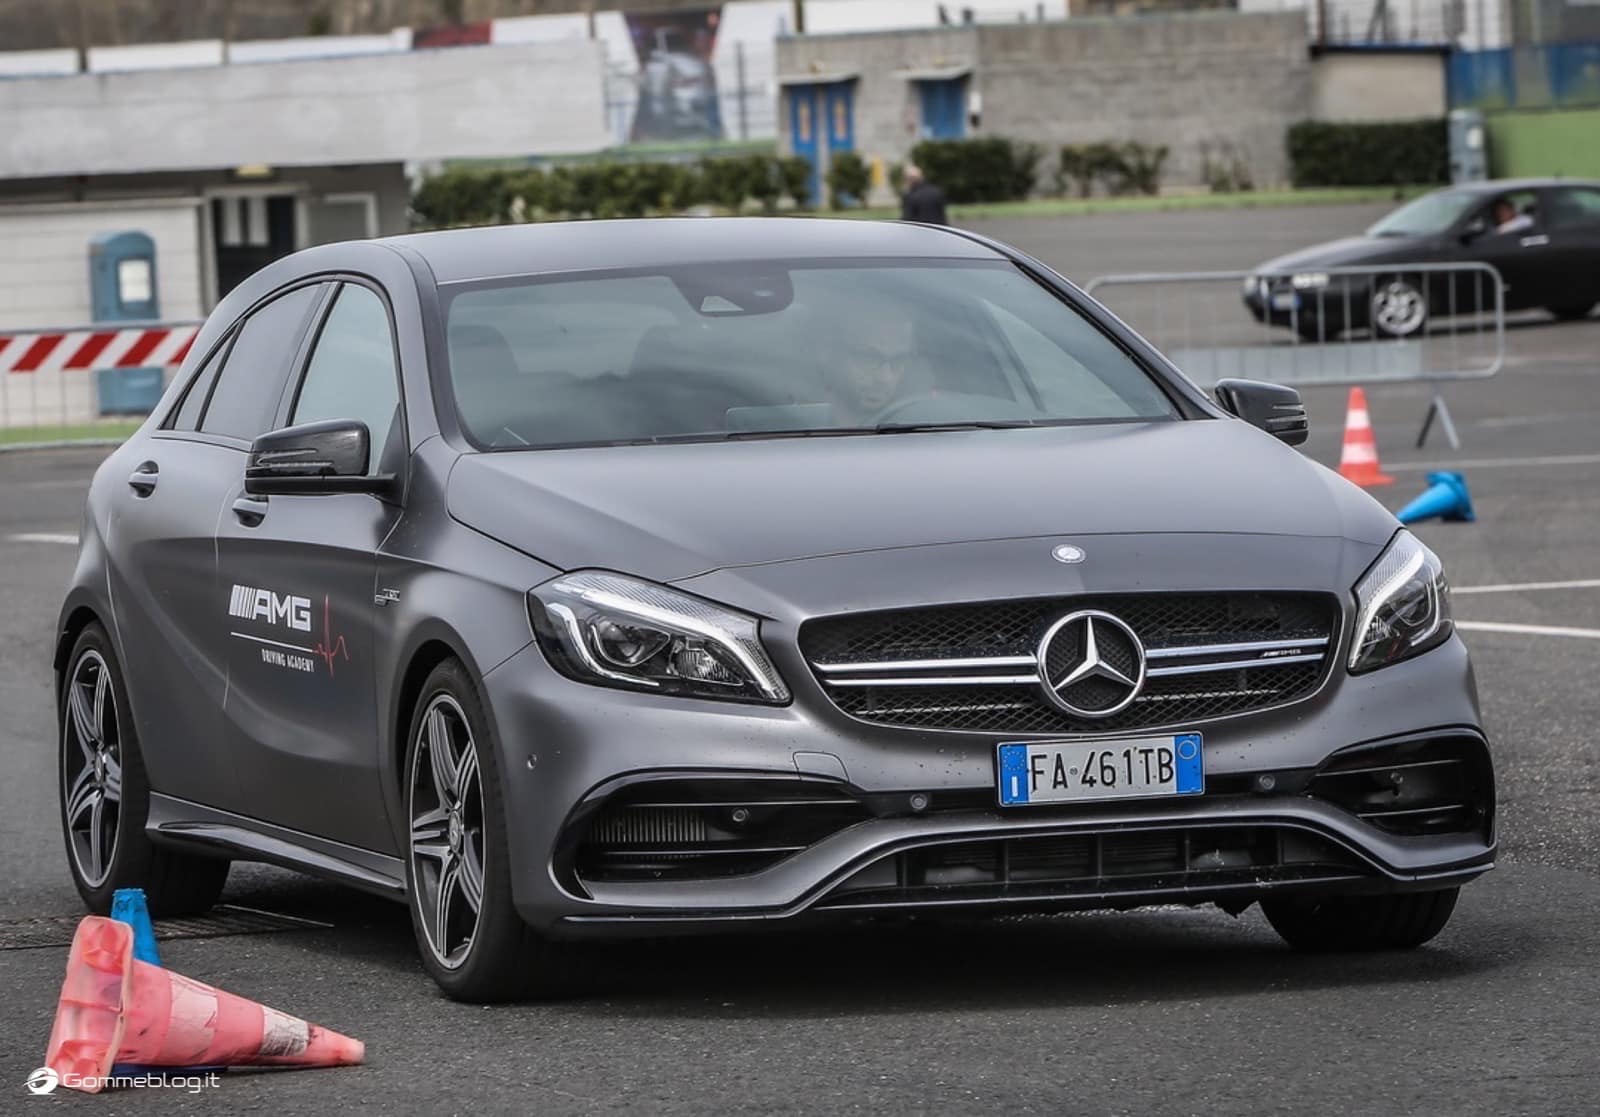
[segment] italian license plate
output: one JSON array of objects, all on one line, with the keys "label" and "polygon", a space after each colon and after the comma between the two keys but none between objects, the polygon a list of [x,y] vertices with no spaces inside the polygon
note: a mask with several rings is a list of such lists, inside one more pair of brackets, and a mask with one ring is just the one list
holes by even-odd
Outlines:
[{"label": "italian license plate", "polygon": [[1299,295],[1295,293],[1279,293],[1271,296],[1271,304],[1274,310],[1286,311],[1297,309],[1300,305]]},{"label": "italian license plate", "polygon": [[1204,788],[1202,737],[1196,733],[1107,741],[1054,743],[1048,742],[1005,743],[998,746],[998,793],[1001,806],[1201,794]]}]

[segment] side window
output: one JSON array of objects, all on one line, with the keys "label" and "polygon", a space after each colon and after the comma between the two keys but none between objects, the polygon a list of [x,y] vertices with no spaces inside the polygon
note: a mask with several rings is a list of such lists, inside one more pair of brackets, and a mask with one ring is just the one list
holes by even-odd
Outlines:
[{"label": "side window", "polygon": [[194,376],[179,405],[168,418],[164,429],[187,431],[195,430],[218,371],[223,363],[232,341],[231,334],[215,350],[199,373]]},{"label": "side window", "polygon": [[232,347],[200,422],[200,431],[251,440],[267,429],[276,411],[288,373],[288,366],[299,344],[306,318],[322,286],[312,285],[289,292],[262,307],[245,320]]},{"label": "side window", "polygon": [[370,289],[353,283],[342,286],[320,332],[291,415],[291,423],[297,424],[329,419],[358,419],[369,427],[371,452],[368,473],[377,473],[389,438],[400,436],[398,379],[390,321],[383,301]]},{"label": "side window", "polygon": [[1555,191],[1551,199],[1548,224],[1553,228],[1587,228],[1600,229],[1600,189],[1584,188],[1568,188]]}]

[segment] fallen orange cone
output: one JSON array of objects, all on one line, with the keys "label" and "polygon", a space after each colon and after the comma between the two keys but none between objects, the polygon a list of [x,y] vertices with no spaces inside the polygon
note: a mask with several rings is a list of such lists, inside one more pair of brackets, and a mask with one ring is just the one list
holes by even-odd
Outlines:
[{"label": "fallen orange cone", "polygon": [[82,920],[75,934],[45,1062],[65,1086],[98,1093],[115,1062],[166,1067],[238,1065],[330,1066],[360,1064],[365,1056],[362,1042],[133,958],[133,931],[126,923],[92,915]]}]

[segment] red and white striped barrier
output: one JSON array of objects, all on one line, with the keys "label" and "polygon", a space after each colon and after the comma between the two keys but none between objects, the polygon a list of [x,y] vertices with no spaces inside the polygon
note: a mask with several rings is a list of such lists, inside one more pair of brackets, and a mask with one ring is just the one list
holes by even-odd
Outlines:
[{"label": "red and white striped barrier", "polygon": [[181,363],[200,328],[198,323],[176,325],[133,326],[125,328],[91,327],[50,331],[0,333],[0,374],[50,372],[175,365]]}]

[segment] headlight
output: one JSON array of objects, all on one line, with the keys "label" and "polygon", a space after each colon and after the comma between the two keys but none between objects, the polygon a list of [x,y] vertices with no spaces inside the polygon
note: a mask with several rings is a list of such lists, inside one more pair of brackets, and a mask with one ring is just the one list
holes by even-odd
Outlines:
[{"label": "headlight", "polygon": [[1329,276],[1324,272],[1294,274],[1291,278],[1291,286],[1296,290],[1314,290],[1324,288],[1329,284]]},{"label": "headlight", "polygon": [[1440,559],[1408,532],[1403,529],[1357,583],[1355,590],[1358,607],[1356,634],[1349,661],[1349,671],[1357,673],[1392,664],[1430,649],[1447,640],[1452,628],[1448,586]]},{"label": "headlight", "polygon": [[552,665],[569,677],[589,683],[670,694],[780,704],[789,701],[789,692],[760,644],[757,619],[657,584],[605,572],[588,571],[562,575],[529,591],[529,613],[538,642]]}]

